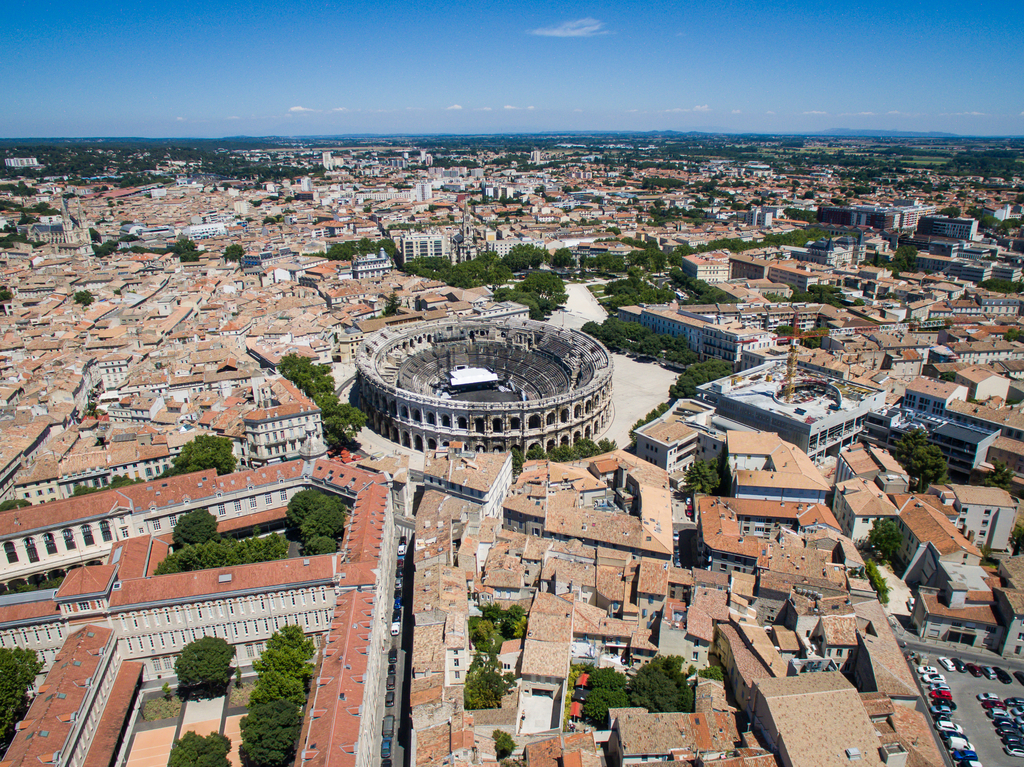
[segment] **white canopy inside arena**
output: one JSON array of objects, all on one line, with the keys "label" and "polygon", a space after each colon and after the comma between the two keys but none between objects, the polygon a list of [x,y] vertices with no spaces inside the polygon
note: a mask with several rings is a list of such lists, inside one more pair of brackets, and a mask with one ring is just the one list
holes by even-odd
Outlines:
[{"label": "white canopy inside arena", "polygon": [[498,375],[485,368],[468,367],[456,369],[450,372],[450,385],[453,387],[461,387],[485,384],[497,384],[499,380]]}]

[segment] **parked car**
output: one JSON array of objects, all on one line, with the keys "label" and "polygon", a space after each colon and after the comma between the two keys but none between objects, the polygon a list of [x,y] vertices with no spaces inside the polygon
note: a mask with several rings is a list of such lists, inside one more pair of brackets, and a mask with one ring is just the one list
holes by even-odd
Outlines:
[{"label": "parked car", "polygon": [[948,701],[952,700],[952,695],[950,691],[946,690],[938,690],[932,691],[929,694],[932,700],[943,700]]},{"label": "parked car", "polygon": [[1016,757],[1020,758],[1024,758],[1024,748],[1014,747],[1008,745],[1004,747],[1004,751],[1007,755]]},{"label": "parked car", "polygon": [[921,676],[922,683],[929,684],[936,682],[946,683],[946,677],[940,674],[925,674]]},{"label": "parked car", "polygon": [[1016,717],[1024,715],[1024,707],[1010,705],[1009,702],[1005,702],[1003,707],[1007,709],[1011,716]]},{"label": "parked car", "polygon": [[1024,741],[1024,735],[1017,726],[1009,724],[1001,724],[995,728],[996,733],[1002,738],[1009,738]]},{"label": "parked car", "polygon": [[998,699],[988,699],[981,702],[982,709],[990,709],[997,708],[1004,709],[1006,708],[1004,703]]},{"label": "parked car", "polygon": [[401,625],[399,621],[393,621],[391,627],[391,635],[396,636],[400,634],[401,630]]},{"label": "parked car", "polygon": [[383,718],[382,727],[382,736],[387,737],[391,737],[394,735],[395,725],[395,716],[388,714]]},{"label": "parked car", "polygon": [[394,599],[394,604],[393,606],[394,610],[401,610],[402,605],[402,601],[401,596],[396,596]]},{"label": "parked car", "polygon": [[386,693],[385,704],[386,708],[390,708],[394,707],[395,701],[395,694],[392,690]]},{"label": "parked car", "polygon": [[953,737],[949,740],[948,747],[951,751],[951,755],[955,760],[964,759],[971,759],[969,758],[960,758],[956,757],[956,752],[975,752],[974,745],[965,739]]},{"label": "parked car", "polygon": [[937,663],[943,667],[947,671],[952,672],[956,670],[956,668],[953,662],[950,658],[941,657],[937,659]]},{"label": "parked car", "polygon": [[1004,670],[1000,668],[995,668],[996,677],[1002,684],[1007,685],[1013,683],[1013,678]]},{"label": "parked car", "polygon": [[1020,684],[1024,685],[1024,672],[1018,671],[1014,671],[1013,675],[1017,680]]},{"label": "parked car", "polygon": [[396,647],[392,646],[389,651],[388,656],[388,662],[393,664],[398,662],[398,650]]},{"label": "parked car", "polygon": [[993,719],[998,718],[1003,718],[1009,721],[1012,721],[1010,717],[1008,712],[1004,709],[996,707],[998,708],[991,708],[986,711],[989,718]]},{"label": "parked car", "polygon": [[953,750],[950,754],[951,758],[957,762],[971,760],[977,760],[979,755],[973,750]]},{"label": "parked car", "polygon": [[993,680],[997,680],[997,674],[994,667],[988,666],[984,666],[981,668],[983,673],[988,679]]},{"label": "parked car", "polygon": [[381,748],[381,758],[390,758],[392,753],[392,748],[393,740],[391,737],[387,737],[382,739]]},{"label": "parked car", "polygon": [[402,536],[399,542],[397,552],[398,556],[404,558],[407,552],[407,537]]},{"label": "parked car", "polygon": [[999,696],[991,692],[984,692],[982,693],[978,693],[976,697],[978,700],[983,702],[988,701],[1001,701]]},{"label": "parked car", "polygon": [[993,725],[996,730],[1011,730],[1014,732],[1019,732],[1021,727],[1013,720],[1008,718],[1000,717],[998,718],[993,718]]},{"label": "parked car", "polygon": [[918,674],[922,676],[926,675],[930,675],[939,674],[939,670],[932,666],[919,666],[917,669]]},{"label": "parked car", "polygon": [[1018,707],[1024,707],[1024,698],[1020,697],[1009,697],[1005,699],[1005,703],[1007,706]]},{"label": "parked car", "polygon": [[956,708],[955,702],[950,701],[944,702],[934,702],[929,709],[934,718],[949,717]]},{"label": "parked car", "polygon": [[966,671],[975,677],[979,677],[983,674],[981,669],[978,665],[971,663],[965,663]]},{"label": "parked car", "polygon": [[929,690],[951,690],[948,684],[944,682],[934,682],[929,684]]},{"label": "parked car", "polygon": [[1001,740],[1004,746],[1016,746],[1024,747],[1024,736],[1017,734],[1009,734],[1001,735]]},{"label": "parked car", "polygon": [[397,669],[395,664],[389,664],[387,673],[390,675],[393,675],[397,673]]},{"label": "parked car", "polygon": [[935,726],[937,730],[962,734],[964,733],[962,726],[959,725],[947,719],[940,719],[936,721]]},{"label": "parked car", "polygon": [[390,691],[394,691],[396,686],[396,680],[394,675],[388,675],[386,682],[386,690]]},{"label": "parked car", "polygon": [[966,663],[956,657],[949,659],[954,666],[957,672],[961,673],[965,672],[967,667]]}]

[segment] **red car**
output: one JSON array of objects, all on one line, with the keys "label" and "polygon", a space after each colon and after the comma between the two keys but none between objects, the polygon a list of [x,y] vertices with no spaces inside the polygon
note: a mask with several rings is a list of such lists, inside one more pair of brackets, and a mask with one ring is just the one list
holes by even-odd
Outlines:
[{"label": "red car", "polygon": [[981,702],[981,706],[985,709],[1005,708],[1005,703],[1001,701],[997,700],[988,700]]},{"label": "red car", "polygon": [[931,699],[935,701],[952,701],[952,695],[950,691],[946,690],[937,690],[931,692],[930,695]]},{"label": "red car", "polygon": [[967,663],[965,666],[966,670],[974,677],[980,677],[984,674],[981,669],[978,665],[971,663]]}]

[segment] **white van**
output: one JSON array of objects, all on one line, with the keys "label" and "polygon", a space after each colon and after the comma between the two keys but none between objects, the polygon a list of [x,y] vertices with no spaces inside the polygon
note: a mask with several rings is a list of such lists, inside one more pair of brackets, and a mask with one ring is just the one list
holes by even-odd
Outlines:
[{"label": "white van", "polygon": [[974,746],[964,738],[955,736],[949,738],[947,744],[947,748],[950,752],[958,750],[963,751],[975,751]]}]

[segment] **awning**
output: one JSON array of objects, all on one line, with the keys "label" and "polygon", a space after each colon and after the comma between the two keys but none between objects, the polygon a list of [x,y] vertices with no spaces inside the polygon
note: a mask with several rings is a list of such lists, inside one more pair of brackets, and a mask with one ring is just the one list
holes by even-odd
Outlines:
[{"label": "awning", "polygon": [[580,717],[582,712],[582,702],[573,702],[571,706],[570,713],[571,717],[576,718]]},{"label": "awning", "polygon": [[589,674],[585,672],[579,676],[576,682],[576,687],[586,687],[589,680]]}]

